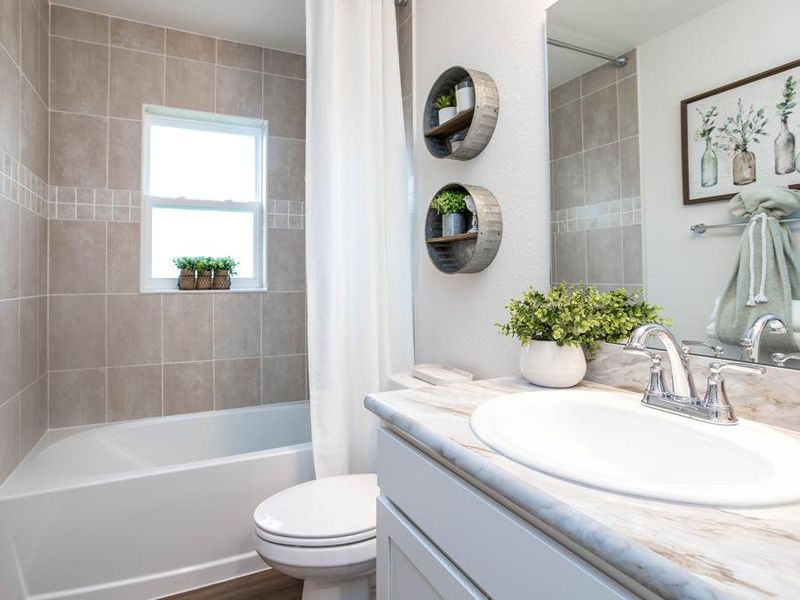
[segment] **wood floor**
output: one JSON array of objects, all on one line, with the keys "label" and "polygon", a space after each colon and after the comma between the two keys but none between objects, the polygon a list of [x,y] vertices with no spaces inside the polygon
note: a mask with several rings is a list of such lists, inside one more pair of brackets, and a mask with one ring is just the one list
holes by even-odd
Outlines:
[{"label": "wood floor", "polygon": [[161,600],[300,600],[302,593],[302,581],[284,575],[273,569],[269,569],[261,572],[164,598]]}]

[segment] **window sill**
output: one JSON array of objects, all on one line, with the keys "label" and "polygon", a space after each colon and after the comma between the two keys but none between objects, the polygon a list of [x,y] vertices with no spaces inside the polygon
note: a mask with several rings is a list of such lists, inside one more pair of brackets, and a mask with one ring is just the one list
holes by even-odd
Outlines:
[{"label": "window sill", "polygon": [[144,294],[157,294],[161,295],[168,294],[216,294],[239,293],[255,293],[269,291],[264,287],[260,287],[256,288],[233,288],[225,290],[217,290],[213,289],[203,290],[181,290],[176,288],[156,289],[140,289],[139,293]]}]

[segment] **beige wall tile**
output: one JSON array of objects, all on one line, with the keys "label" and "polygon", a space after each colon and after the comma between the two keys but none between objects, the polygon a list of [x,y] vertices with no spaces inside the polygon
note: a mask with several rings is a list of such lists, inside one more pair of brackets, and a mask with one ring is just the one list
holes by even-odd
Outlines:
[{"label": "beige wall tile", "polygon": [[109,187],[113,189],[130,190],[141,190],[141,122],[111,118],[109,124],[109,164],[108,169]]},{"label": "beige wall tile", "polygon": [[52,35],[105,44],[109,44],[109,20],[107,16],[52,4],[51,11],[51,31]]},{"label": "beige wall tile", "polygon": [[594,148],[618,140],[618,117],[617,94],[616,86],[609,86],[584,97],[582,101],[583,135],[583,141],[584,149]]},{"label": "beige wall tile", "polygon": [[296,54],[265,48],[263,52],[263,72],[273,74],[305,79],[306,75],[306,58],[304,55]]},{"label": "beige wall tile", "polygon": [[259,294],[253,293],[238,293],[234,294],[215,294],[214,299],[214,358],[233,358],[256,357],[261,355],[260,323],[261,307],[261,298]]},{"label": "beige wall tile", "polygon": [[0,272],[5,274],[0,280],[0,299],[19,297],[20,284],[19,265],[19,257],[20,243],[19,232],[20,206],[4,198],[0,198]]},{"label": "beige wall tile", "polygon": [[305,81],[301,80],[265,74],[263,78],[263,118],[269,120],[269,135],[274,136],[301,139],[305,139],[305,112],[306,100]]},{"label": "beige wall tile", "polygon": [[553,109],[565,104],[579,99],[581,95],[581,81],[579,76],[569,81],[554,88],[550,92],[550,108]]},{"label": "beige wall tile", "polygon": [[620,174],[621,198],[639,197],[640,193],[640,170],[639,147],[639,140],[638,135],[620,142]]},{"label": "beige wall tile", "polygon": [[257,358],[247,359],[219,360],[214,361],[215,399],[215,410],[258,405],[261,404],[261,359]]},{"label": "beige wall tile", "polygon": [[215,63],[216,49],[216,42],[215,38],[169,29],[166,30],[166,54],[170,56],[189,59],[211,63]]},{"label": "beige wall tile", "polygon": [[554,283],[565,281],[572,283],[587,282],[586,231],[566,232],[556,234],[556,270]]},{"label": "beige wall tile", "polygon": [[614,200],[620,198],[619,144],[615,143],[584,152],[585,186],[585,205]]},{"label": "beige wall tile", "polygon": [[108,271],[108,293],[134,293],[139,291],[139,274],[140,226],[136,223],[108,223],[108,245],[107,249]]},{"label": "beige wall tile", "polygon": [[623,269],[623,282],[627,285],[640,286],[644,283],[643,270],[642,224],[636,224],[622,227]]},{"label": "beige wall tile", "polygon": [[119,366],[151,364],[160,363],[162,359],[161,344],[161,297],[157,295],[112,295],[108,297],[108,366]]},{"label": "beige wall tile", "polygon": [[21,84],[20,128],[21,132],[21,139],[20,148],[21,162],[30,169],[39,177],[46,180],[48,176],[48,112],[46,107],[27,82],[22,79]]},{"label": "beige wall tile", "polygon": [[0,483],[4,480],[18,464],[20,459],[19,414],[19,398],[15,398],[0,406]]},{"label": "beige wall tile", "polygon": [[109,48],[97,44],[53,37],[51,41],[51,109],[72,112],[100,115],[106,115],[108,110],[108,72]]},{"label": "beige wall tile", "polygon": [[166,58],[166,102],[168,106],[213,112],[215,108],[215,69],[213,65],[175,58]]},{"label": "beige wall tile", "polygon": [[632,136],[638,134],[638,110],[637,87],[637,77],[634,76],[619,82],[618,87],[619,113],[619,126],[621,138]]},{"label": "beige wall tile", "polygon": [[249,117],[260,118],[262,113],[262,77],[261,73],[226,67],[216,67],[216,111],[221,113]]},{"label": "beige wall tile", "polygon": [[268,198],[272,199],[302,201],[305,199],[305,145],[304,141],[269,137],[268,142]]},{"label": "beige wall tile", "polygon": [[212,296],[199,293],[187,293],[185,294],[168,294],[164,296],[164,362],[180,362],[212,359]]},{"label": "beige wall tile", "polygon": [[39,356],[39,376],[46,374],[48,367],[47,361],[48,359],[47,353],[48,335],[48,299],[45,295],[38,298],[39,326],[39,346],[38,350]]},{"label": "beige wall tile", "polygon": [[262,67],[262,50],[260,47],[234,42],[223,40],[217,40],[217,63],[221,65],[253,70],[261,72]]},{"label": "beige wall tile", "polygon": [[164,415],[170,415],[213,410],[213,361],[164,365]]},{"label": "beige wall tile", "polygon": [[162,366],[130,366],[128,367],[117,367],[108,369],[108,422],[115,421],[160,416],[162,411]]},{"label": "beige wall tile", "polygon": [[[20,102],[19,104],[20,82],[19,71],[9,55],[0,47],[0,148],[19,160]],[[0,18],[0,27],[3,22]],[[0,0],[1,3],[8,0]]]},{"label": "beige wall tile", "polygon": [[110,84],[110,116],[134,119],[142,119],[142,104],[163,104],[164,98],[164,76],[165,60],[163,56],[115,48],[111,48]]},{"label": "beige wall tile", "polygon": [[8,51],[15,61],[19,61],[20,49],[19,31],[20,15],[20,7],[22,0],[0,0],[0,42]]},{"label": "beige wall tile", "polygon": [[305,230],[274,229],[269,231],[268,240],[268,290],[273,291],[304,291],[306,287],[305,254]]},{"label": "beige wall tile", "polygon": [[299,356],[286,356],[266,357],[262,358],[262,370],[263,404],[304,400],[308,398],[306,384],[307,360],[305,355]]},{"label": "beige wall tile", "polygon": [[49,380],[49,427],[55,428],[106,422],[106,369],[83,369],[83,370],[50,372],[48,376]]},{"label": "beige wall tile", "polygon": [[54,112],[50,114],[50,185],[106,188],[108,119],[99,117]]},{"label": "beige wall tile", "polygon": [[412,90],[412,68],[413,64],[412,59],[413,44],[412,37],[412,22],[408,19],[400,28],[398,32],[398,49],[400,69],[401,97],[405,98],[411,94]]},{"label": "beige wall tile", "polygon": [[23,391],[20,396],[20,435],[21,457],[25,456],[29,450],[33,447],[47,430],[47,379],[43,377]]},{"label": "beige wall tile", "polygon": [[550,112],[550,125],[552,152],[551,158],[556,159],[580,152],[583,148],[581,116],[581,102],[577,101],[562,106]]},{"label": "beige wall tile", "polygon": [[130,49],[164,54],[165,48],[165,28],[112,17],[110,21],[110,41],[112,46],[119,46]]},{"label": "beige wall tile", "polygon": [[44,217],[39,217],[38,222],[39,226],[38,245],[38,252],[40,269],[39,270],[39,284],[38,293],[42,294],[46,294],[48,290],[48,249],[49,245],[48,234],[48,220]]},{"label": "beige wall tile", "polygon": [[105,297],[101,295],[70,295],[68,296],[50,296],[48,300],[49,370],[58,370],[90,368],[105,366],[105,346],[106,316]]},{"label": "beige wall tile", "polygon": [[620,258],[622,254],[622,233],[620,227],[612,227],[586,231],[587,240],[588,282],[592,284],[608,284],[617,285],[622,283],[623,275],[622,262]]},{"label": "beige wall tile", "polygon": [[49,38],[46,26],[31,0],[22,0],[21,7],[21,62],[22,71],[33,85],[40,98],[47,100],[48,96],[48,46]]},{"label": "beige wall tile", "polygon": [[57,220],[50,223],[50,274],[50,293],[58,294],[65,293],[101,293],[106,291],[106,224],[97,222],[61,221]]},{"label": "beige wall tile", "polygon": [[39,252],[39,216],[28,210],[20,209],[19,213],[20,217],[20,293],[21,297],[35,296],[39,294],[40,274],[40,269],[46,269],[46,264],[41,259]]},{"label": "beige wall tile", "polygon": [[262,322],[263,356],[269,356],[295,354],[301,354],[306,352],[306,298],[304,293],[290,292],[271,292],[263,295],[262,304]]},{"label": "beige wall tile", "polygon": [[601,88],[616,82],[618,67],[612,63],[608,62],[586,73],[581,76],[581,83],[582,93],[584,96]]},{"label": "beige wall tile", "polygon": [[18,336],[19,318],[19,300],[0,302],[0,404],[17,394],[20,388],[19,381],[19,340]]},{"label": "beige wall tile", "polygon": [[19,339],[19,364],[20,376],[19,387],[22,389],[28,386],[39,378],[39,337],[40,333],[39,324],[39,303],[38,298],[25,298],[20,300],[19,309],[20,328]]}]

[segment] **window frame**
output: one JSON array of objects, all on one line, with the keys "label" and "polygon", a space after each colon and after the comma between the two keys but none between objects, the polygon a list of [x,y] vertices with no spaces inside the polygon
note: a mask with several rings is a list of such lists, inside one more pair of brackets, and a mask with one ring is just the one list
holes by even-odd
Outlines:
[{"label": "window frame", "polygon": [[[253,278],[232,277],[231,290],[267,290],[267,267],[266,254],[268,230],[266,224],[267,161],[268,124],[266,120],[224,115],[149,105],[144,105],[142,116],[142,204],[140,234],[140,292],[155,292],[176,291],[176,278],[152,278],[152,217],[154,208],[165,208],[209,210],[228,212],[247,212],[253,214]],[[256,201],[211,200],[204,198],[165,198],[149,194],[150,185],[150,126],[161,124],[188,129],[253,135],[257,141],[254,197]]]}]

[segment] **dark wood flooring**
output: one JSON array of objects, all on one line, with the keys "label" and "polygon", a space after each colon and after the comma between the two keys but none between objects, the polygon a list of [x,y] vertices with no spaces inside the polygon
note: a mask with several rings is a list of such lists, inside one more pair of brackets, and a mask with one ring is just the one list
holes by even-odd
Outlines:
[{"label": "dark wood flooring", "polygon": [[284,575],[273,568],[257,573],[164,598],[161,600],[300,600],[302,593],[302,581]]}]

